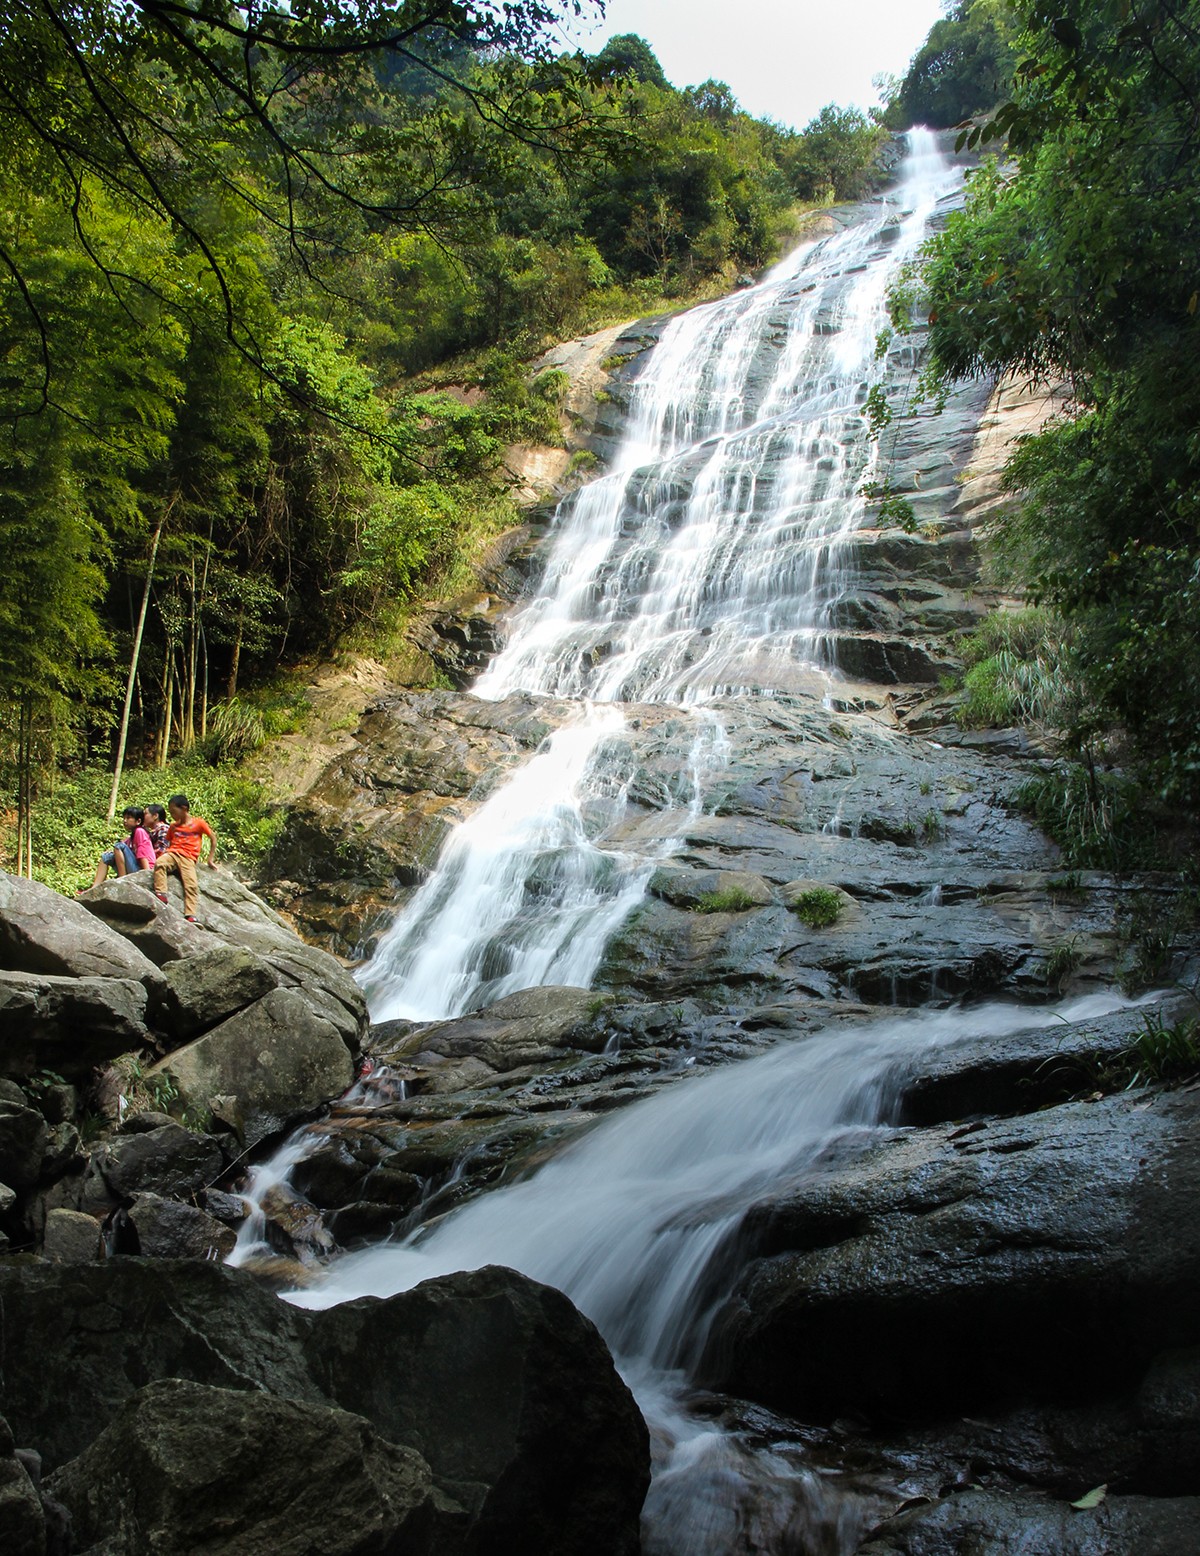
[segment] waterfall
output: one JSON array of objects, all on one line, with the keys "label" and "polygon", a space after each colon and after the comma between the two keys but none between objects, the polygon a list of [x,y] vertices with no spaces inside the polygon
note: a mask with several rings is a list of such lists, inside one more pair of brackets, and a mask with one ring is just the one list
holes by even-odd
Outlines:
[{"label": "waterfall", "polygon": [[[473,689],[489,700],[519,692],[577,700],[580,710],[520,769],[500,782],[452,836],[434,872],[399,915],[361,976],[375,1018],[454,1016],[536,983],[589,983],[611,934],[640,896],[656,863],[669,856],[729,761],[722,699],[771,693],[825,693],[837,672],[833,629],[845,589],[844,542],[865,520],[860,490],[874,458],[863,404],[888,367],[875,351],[887,287],[959,180],[927,132],[916,131],[897,188],[851,224],[798,250],[754,287],[671,320],[634,387],[628,434],[609,472],[560,507],[540,591],[514,618],[508,643]],[[866,1516],[783,1449],[762,1452],[688,1411],[687,1381],[734,1268],[727,1263],[735,1229],[758,1198],[803,1176],[829,1147],[867,1143],[884,1127],[899,1084],[929,1049],[962,1037],[996,1035],[1091,1014],[1120,1002],[1096,1000],[1053,1012],[987,1006],[967,1013],[912,1014],[781,1044],[765,1055],[682,1081],[598,1124],[530,1178],[473,1201],[400,1243],[342,1257],[317,1284],[289,1297],[306,1307],[401,1291],[434,1274],[501,1262],[560,1288],[600,1327],[649,1420],[656,1463],[645,1534],[647,1556],[722,1556],[767,1549],[851,1550]],[[624,703],[672,704],[694,722],[693,741],[657,825],[636,852],[617,843],[634,775]],[[253,1220],[239,1242],[238,1263],[257,1234]]]},{"label": "waterfall", "polygon": [[[455,832],[433,874],[385,932],[361,979],[376,1019],[453,1017],[535,984],[590,982],[610,936],[641,897],[647,879],[704,797],[696,788],[717,771],[723,746],[716,699],[769,692],[823,692],[836,668],[832,631],[846,586],[842,544],[864,521],[862,486],[874,454],[863,403],[888,366],[875,350],[889,283],[925,237],[930,216],[961,180],[928,131],[914,131],[897,189],[867,208],[863,219],[796,251],[753,287],[670,320],[634,388],[628,431],[609,472],[564,503],[557,514],[542,588],[513,621],[509,641],[472,690],[487,700],[524,692],[578,700],[581,712]],[[610,841],[622,820],[629,773],[620,706],[633,701],[702,708],[692,789],[678,796],[678,826],[664,825],[648,848],[635,856]]]}]

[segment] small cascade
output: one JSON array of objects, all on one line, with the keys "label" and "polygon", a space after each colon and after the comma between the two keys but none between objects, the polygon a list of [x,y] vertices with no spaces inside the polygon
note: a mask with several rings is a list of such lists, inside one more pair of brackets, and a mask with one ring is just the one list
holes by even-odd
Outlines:
[{"label": "small cascade", "polygon": [[[967,1011],[921,1012],[780,1045],[763,1055],[683,1082],[612,1117],[527,1179],[472,1201],[402,1242],[342,1257],[319,1284],[290,1295],[297,1306],[325,1307],[366,1295],[390,1296],[430,1277],[494,1263],[509,1266],[561,1289],[600,1327],[647,1418],[656,1450],[656,1477],[647,1511],[649,1551],[721,1556],[764,1548],[730,1538],[769,1515],[782,1528],[855,1527],[852,1505],[834,1507],[809,1470],[783,1456],[759,1454],[687,1411],[688,1380],[703,1352],[710,1325],[736,1273],[732,1235],[756,1200],[801,1179],[825,1153],[859,1149],[887,1125],[903,1082],[930,1052],[964,1038],[996,1037],[1096,1017],[1129,1002],[1104,994],[1038,1010],[996,1005]],[[854,1547],[839,1543],[822,1547],[836,1552]]]}]

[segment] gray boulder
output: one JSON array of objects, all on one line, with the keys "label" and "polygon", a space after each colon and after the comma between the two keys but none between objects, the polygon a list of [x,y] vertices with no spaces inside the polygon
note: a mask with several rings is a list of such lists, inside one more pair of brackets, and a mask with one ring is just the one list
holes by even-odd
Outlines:
[{"label": "gray boulder", "polygon": [[1157,1350],[1200,1343],[1200,1316],[1194,1298],[1200,1278],[1200,1095],[1174,1092],[1068,1104],[1015,1120],[910,1132],[829,1163],[751,1214],[743,1234],[758,1255],[741,1279],[718,1327],[711,1368],[729,1390],[801,1413],[883,1412],[902,1419],[933,1413],[949,1415],[1050,1397],[1065,1400],[1095,1397],[1100,1369],[1106,1394],[1133,1389]]},{"label": "gray boulder", "polygon": [[72,976],[0,971],[0,1070],[15,1074],[31,1074],[42,1068],[79,1079],[90,1078],[92,1069],[150,1041],[146,1020],[148,998],[145,982],[126,977]]},{"label": "gray boulder", "polygon": [[435,1502],[429,1468],[414,1450],[387,1442],[368,1422],[335,1408],[171,1379],[151,1383],[126,1402],[96,1442],[52,1478],[51,1490],[69,1508],[79,1546],[102,1542],[110,1555],[202,1551],[212,1556],[362,1556],[369,1552],[433,1553]]},{"label": "gray boulder", "polygon": [[65,1208],[55,1208],[48,1211],[43,1236],[43,1256],[55,1264],[86,1264],[98,1260],[104,1253],[100,1226],[93,1216]]},{"label": "gray boulder", "polygon": [[182,915],[181,889],[176,878],[175,884],[180,896],[178,909],[162,903],[153,893],[151,873],[142,871],[119,879],[109,880],[80,894],[79,901],[95,918],[134,946],[158,967],[162,968],[179,959],[196,955],[222,943],[198,924],[189,923]]},{"label": "gray boulder", "polygon": [[37,1182],[49,1137],[48,1128],[40,1112],[30,1105],[18,1087],[9,1083],[2,1083],[0,1094],[0,1181],[15,1189],[29,1188]]},{"label": "gray boulder", "polygon": [[0,1298],[5,1316],[0,1348],[9,1419],[20,1441],[35,1444],[53,1467],[77,1458],[113,1423],[122,1405],[149,1382],[171,1378],[353,1412],[389,1441],[413,1450],[429,1464],[442,1508],[437,1555],[534,1550],[553,1556],[633,1556],[638,1548],[638,1516],[648,1479],[648,1442],[643,1422],[597,1331],[560,1293],[498,1267],[442,1278],[387,1300],[366,1299],[325,1312],[305,1312],[281,1302],[242,1272],[212,1263],[120,1258],[92,1267],[0,1262]]},{"label": "gray boulder", "polygon": [[470,1015],[416,1027],[405,1023],[391,1040],[381,1033],[375,1051],[390,1063],[418,1058],[431,1065],[432,1090],[451,1089],[492,1073],[507,1073],[526,1066],[546,1064],[578,1052],[601,1052],[609,1037],[599,1016],[609,1001],[588,990],[570,987],[545,986],[520,991]]},{"label": "gray boulder", "polygon": [[497,1266],[429,1281],[388,1302],[364,1299],[315,1315],[326,1390],[345,1408],[364,1415],[393,1440],[414,1444],[429,1462],[436,1480],[472,1513],[473,1526],[468,1551],[528,1551],[631,1556],[639,1550],[637,1519],[648,1484],[648,1441],[644,1424],[598,1333],[562,1293]]},{"label": "gray boulder", "polygon": [[341,1032],[320,1014],[300,990],[279,988],[167,1057],[149,1072],[151,1078],[168,1072],[176,1085],[182,1107],[211,1111],[215,1098],[234,1099],[247,1144],[253,1144],[350,1087],[354,1074],[354,1062]]},{"label": "gray boulder", "polygon": [[650,892],[678,907],[693,910],[706,908],[713,897],[721,894],[734,895],[754,907],[767,907],[777,899],[769,883],[761,876],[745,870],[698,870],[675,866],[663,866],[654,872],[649,884]]},{"label": "gray boulder", "polygon": [[242,947],[219,945],[195,955],[168,963],[165,973],[174,1034],[185,1040],[213,1027],[267,994],[279,985],[279,976],[260,956]]},{"label": "gray boulder", "polygon": [[172,1120],[150,1130],[114,1137],[92,1153],[83,1188],[83,1208],[99,1208],[108,1203],[126,1201],[146,1190],[167,1196],[194,1194],[219,1176],[226,1162],[218,1141],[209,1136],[190,1131]]},{"label": "gray boulder", "polygon": [[136,1196],[126,1212],[126,1225],[132,1228],[137,1237],[137,1251],[144,1256],[161,1258],[223,1260],[231,1253],[236,1243],[236,1234],[228,1227],[196,1206],[169,1199],[150,1192],[142,1192]]},{"label": "gray boulder", "polygon": [[[103,884],[86,892],[80,900],[106,929],[145,949],[146,956],[170,972],[171,987],[198,992],[208,976],[203,971],[190,980],[180,965],[211,957],[204,965],[214,969],[216,951],[233,948],[256,957],[274,973],[274,983],[298,990],[320,1016],[331,1024],[354,1051],[369,1022],[363,995],[347,971],[331,954],[303,943],[287,923],[227,870],[200,868],[200,925],[189,924],[182,916],[182,889],[176,877],[168,879],[169,906],[161,903],[134,878]],[[197,1010],[195,999],[181,1012],[168,991],[163,1019],[172,1031],[177,1017],[207,1026],[214,1023]],[[249,963],[236,974],[242,991],[252,976]],[[239,1007],[226,1005],[225,1016]],[[261,964],[257,976],[265,983]]]},{"label": "gray boulder", "polygon": [[283,985],[298,987],[328,1021],[353,1045],[365,1030],[368,1021],[364,997],[351,976],[331,954],[301,942],[291,926],[229,872],[220,868],[210,871],[201,869],[201,921],[221,941],[253,951],[276,970]]},{"label": "gray boulder", "polygon": [[[0,1548],[9,1556],[47,1556],[47,1534],[45,1514],[39,1492],[27,1466],[17,1454],[12,1434],[5,1419],[0,1416]],[[55,1552],[65,1552],[65,1546],[59,1543]]]},{"label": "gray boulder", "polygon": [[138,980],[152,987],[160,977],[154,964],[122,936],[95,918],[87,908],[60,895],[50,887],[0,871],[0,967],[13,971],[80,977],[87,976]]},{"label": "gray boulder", "polygon": [[237,1271],[208,1262],[115,1258],[92,1265],[52,1265],[35,1261],[0,1261],[0,1297],[7,1320],[0,1333],[0,1363],[5,1381],[5,1411],[16,1439],[39,1449],[49,1470],[81,1454],[112,1420],[121,1404],[149,1381],[175,1376],[224,1388],[254,1390],[315,1403],[328,1403],[311,1377],[302,1355],[302,1338],[309,1326],[307,1318]]}]

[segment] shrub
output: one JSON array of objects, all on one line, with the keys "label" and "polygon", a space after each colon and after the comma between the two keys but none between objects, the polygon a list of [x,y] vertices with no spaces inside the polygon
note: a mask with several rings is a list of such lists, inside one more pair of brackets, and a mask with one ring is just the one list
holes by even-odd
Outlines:
[{"label": "shrub", "polygon": [[1062,625],[1048,611],[1033,609],[1016,612],[998,611],[986,618],[963,642],[963,657],[966,669],[962,685],[963,699],[957,716],[965,727],[998,727],[1034,722],[1064,726],[1072,720],[1075,696],[1069,669],[1069,639]]},{"label": "shrub", "polygon": [[842,898],[836,890],[825,887],[814,887],[801,891],[791,908],[805,924],[812,928],[822,928],[831,926],[840,918],[843,907]]},{"label": "shrub", "polygon": [[1152,867],[1158,860],[1158,841],[1153,823],[1148,819],[1143,797],[1135,784],[1117,775],[1096,772],[1076,763],[1028,781],[1016,791],[1013,802],[1057,842],[1069,869],[1094,868],[1118,871]]}]

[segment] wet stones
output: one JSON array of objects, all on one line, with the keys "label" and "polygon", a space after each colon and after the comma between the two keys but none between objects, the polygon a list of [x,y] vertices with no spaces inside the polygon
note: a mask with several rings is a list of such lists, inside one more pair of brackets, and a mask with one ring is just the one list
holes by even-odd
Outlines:
[{"label": "wet stones", "polygon": [[436,1074],[439,1060],[454,1061],[473,1060],[495,1074],[557,1061],[575,1052],[601,1052],[608,1040],[602,1016],[610,1000],[584,989],[544,986],[512,994],[478,1012],[451,1020],[424,1025],[376,1050],[389,1064],[411,1062],[419,1057]]},{"label": "wet stones", "polygon": [[919,1506],[884,1522],[859,1549],[859,1556],[955,1556],[969,1549],[973,1556],[1000,1556],[1019,1548],[1059,1556],[1107,1556],[1111,1552],[1137,1552],[1139,1556],[1185,1556],[1195,1548],[1196,1529],[1200,1520],[1200,1497],[1154,1499],[1132,1496],[1104,1496],[1097,1505],[1084,1509],[1034,1496],[970,1489],[927,1506]]},{"label": "wet stones", "polygon": [[760,1251],[738,1283],[721,1329],[719,1373],[725,1386],[796,1413],[818,1415],[852,1401],[859,1412],[905,1417],[990,1408],[1028,1398],[1079,1400],[1133,1386],[1162,1347],[1200,1344],[1200,1320],[1191,1296],[1200,1280],[1200,1239],[1189,1230],[1200,1223],[1200,1104],[1194,1091],[1066,1104],[1011,1121],[903,1134],[826,1168],[789,1194],[768,1200],[749,1219],[745,1234]]},{"label": "wet stones", "polygon": [[184,1203],[150,1192],[136,1194],[125,1214],[124,1224],[130,1235],[128,1252],[157,1258],[223,1260],[232,1252],[236,1242],[236,1233],[197,1205]]}]

